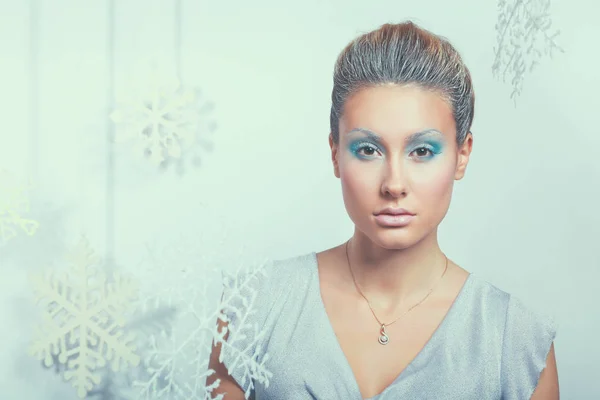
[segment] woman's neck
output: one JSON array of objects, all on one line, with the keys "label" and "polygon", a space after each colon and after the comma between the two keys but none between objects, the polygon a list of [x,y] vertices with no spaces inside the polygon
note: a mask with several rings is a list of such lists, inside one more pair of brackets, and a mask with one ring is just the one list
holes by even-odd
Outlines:
[{"label": "woman's neck", "polygon": [[370,239],[360,232],[356,232],[347,245],[348,256],[352,272],[357,284],[364,295],[368,298],[372,305],[380,310],[392,310],[411,306],[422,299],[439,280],[445,268],[446,258],[440,249],[437,240],[437,232],[433,232],[427,237],[408,249],[398,250],[391,250],[385,249],[373,243]]}]

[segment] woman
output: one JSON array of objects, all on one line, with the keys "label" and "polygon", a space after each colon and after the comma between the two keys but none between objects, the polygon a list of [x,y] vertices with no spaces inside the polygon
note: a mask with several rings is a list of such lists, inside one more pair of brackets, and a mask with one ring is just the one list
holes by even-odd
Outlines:
[{"label": "woman", "polygon": [[[409,22],[394,25],[388,24],[353,41],[343,50],[335,66],[329,138],[334,174],[341,182],[345,206],[356,230],[348,242],[320,253],[313,253],[270,264],[266,278],[255,283],[254,314],[228,313],[230,324],[251,323],[264,328],[260,339],[250,334],[232,344],[215,346],[209,366],[217,372],[207,382],[221,381],[218,393],[226,393],[225,399],[240,399],[252,391],[261,399],[462,399],[527,399],[542,400],[558,399],[558,379],[553,345],[555,326],[527,309],[515,298],[471,274],[447,258],[438,245],[437,230],[449,207],[454,181],[463,179],[474,140],[470,131],[474,110],[474,95],[470,75],[456,50],[444,39]],[[246,378],[252,374],[236,367],[236,357],[243,353],[256,355],[269,354],[265,365],[272,374],[261,382]],[[229,324],[219,322],[221,329]]]}]

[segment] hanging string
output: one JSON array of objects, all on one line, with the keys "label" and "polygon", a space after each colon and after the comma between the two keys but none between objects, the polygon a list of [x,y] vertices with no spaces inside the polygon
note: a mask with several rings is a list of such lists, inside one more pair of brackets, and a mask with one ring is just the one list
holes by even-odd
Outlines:
[{"label": "hanging string", "polygon": [[175,59],[175,70],[177,78],[181,81],[182,79],[182,20],[182,0],[175,0],[175,19],[174,23]]},{"label": "hanging string", "polygon": [[[107,116],[106,146],[107,146],[106,159],[106,256],[107,264],[111,264],[114,260],[115,244],[115,163],[114,147],[115,127],[111,120]],[[108,78],[107,79],[107,110],[106,115],[108,116],[114,108],[115,90],[115,0],[107,0],[107,57]]]},{"label": "hanging string", "polygon": [[29,3],[29,95],[29,135],[31,156],[30,165],[30,175],[35,185],[39,184],[39,158],[40,154],[39,149],[40,145],[39,126],[39,34],[38,30],[39,26],[38,0],[30,0]]}]

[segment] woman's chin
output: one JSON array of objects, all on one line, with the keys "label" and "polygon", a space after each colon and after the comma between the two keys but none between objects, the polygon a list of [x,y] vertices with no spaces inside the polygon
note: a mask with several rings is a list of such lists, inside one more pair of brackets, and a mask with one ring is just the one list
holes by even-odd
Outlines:
[{"label": "woman's chin", "polygon": [[416,231],[404,228],[397,228],[393,229],[387,228],[378,228],[369,235],[370,238],[373,243],[385,249],[392,250],[403,250],[411,247],[421,241],[422,237],[419,235],[415,235]]}]

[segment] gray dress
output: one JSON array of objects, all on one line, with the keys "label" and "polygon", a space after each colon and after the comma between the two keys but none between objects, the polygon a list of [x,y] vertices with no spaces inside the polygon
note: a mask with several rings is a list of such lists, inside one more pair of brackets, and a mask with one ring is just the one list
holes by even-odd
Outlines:
[{"label": "gray dress", "polygon": [[[248,394],[260,400],[362,400],[358,385],[328,318],[321,297],[316,252],[272,263],[263,268],[264,275],[249,279],[236,275],[237,286],[225,285],[224,296],[235,290],[237,296],[229,296],[230,308],[225,312],[233,329],[222,351],[222,360],[232,376]],[[417,356],[385,390],[370,400],[410,399],[477,400],[495,399],[512,400],[529,400],[536,386],[556,333],[552,320],[533,312],[518,300],[471,273],[443,321]]]}]

